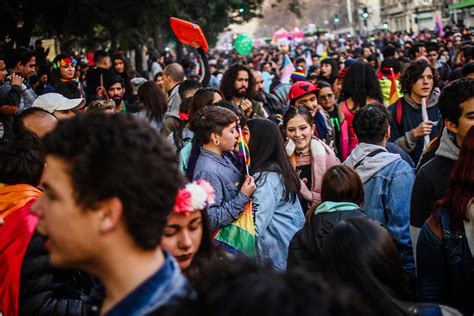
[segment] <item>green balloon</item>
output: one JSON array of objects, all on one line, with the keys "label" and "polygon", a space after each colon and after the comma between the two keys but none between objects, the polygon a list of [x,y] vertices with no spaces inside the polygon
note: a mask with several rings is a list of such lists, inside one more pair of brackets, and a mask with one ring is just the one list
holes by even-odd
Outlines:
[{"label": "green balloon", "polygon": [[253,48],[253,41],[248,35],[240,34],[236,39],[234,43],[235,48],[238,53],[244,56],[249,55]]}]

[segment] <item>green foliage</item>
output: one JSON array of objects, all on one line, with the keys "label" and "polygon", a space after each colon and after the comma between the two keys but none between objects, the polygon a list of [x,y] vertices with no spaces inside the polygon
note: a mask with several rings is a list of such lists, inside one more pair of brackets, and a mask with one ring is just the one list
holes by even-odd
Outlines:
[{"label": "green foliage", "polygon": [[[69,0],[23,0],[20,8],[17,0],[3,0],[2,3],[8,4],[0,13],[0,35],[12,34],[19,39],[21,34],[25,39],[29,39],[33,32],[38,36],[56,36],[60,42],[63,49],[70,49],[75,43],[100,44],[109,37],[113,49],[132,49],[147,42],[148,38],[153,38],[157,29],[166,42],[173,37],[169,24],[169,18],[174,16],[197,23],[202,27],[210,45],[214,44],[219,33],[225,30],[227,26],[233,23],[243,23],[258,15],[264,0],[134,0],[83,0],[79,1]],[[19,17],[26,20],[25,27],[21,29],[15,29]]]}]

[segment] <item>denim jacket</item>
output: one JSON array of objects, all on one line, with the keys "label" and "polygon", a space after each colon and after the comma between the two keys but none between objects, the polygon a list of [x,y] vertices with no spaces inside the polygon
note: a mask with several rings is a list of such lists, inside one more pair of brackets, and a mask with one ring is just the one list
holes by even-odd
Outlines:
[{"label": "denim jacket", "polygon": [[254,174],[256,181],[257,188],[253,195],[253,209],[255,218],[255,222],[257,249],[257,261],[260,263],[270,263],[276,270],[285,270],[287,262],[289,244],[294,235],[304,226],[305,220],[298,197],[293,201],[284,199],[284,187],[280,174],[275,172],[263,172]]},{"label": "denim jacket", "polygon": [[360,143],[354,150],[344,163],[352,167],[362,160],[360,167],[356,168],[356,172],[360,175],[364,185],[365,196],[363,208],[368,217],[383,224],[396,240],[396,244],[404,263],[404,269],[412,281],[414,281],[415,275],[415,267],[409,227],[410,211],[410,198],[415,178],[415,174],[413,168],[397,154],[393,154],[386,152],[382,152],[372,157],[366,157],[368,153],[382,147],[364,143]]},{"label": "denim jacket", "polygon": [[187,280],[182,274],[180,269],[174,258],[169,254],[164,251],[165,259],[162,267],[153,275],[146,280],[106,313],[105,316],[118,316],[122,315],[133,316],[139,316],[148,314],[155,311],[164,306],[176,303],[180,298],[184,298],[192,294]]},{"label": "denim jacket", "polygon": [[201,152],[196,164],[194,171],[193,180],[202,179],[209,181],[216,191],[215,200],[215,204],[208,208],[208,215],[211,228],[214,231],[222,227],[230,224],[239,217],[249,199],[245,194],[240,191],[240,183],[243,177],[242,173],[239,170],[228,157],[218,155],[201,147]]},{"label": "denim jacket", "polygon": [[[418,291],[421,301],[445,304],[456,308],[466,315],[473,315],[474,311],[474,259],[468,245],[464,228],[462,225],[457,229],[453,227],[453,223],[450,214],[445,208],[437,216],[437,222],[431,216],[423,226],[418,239],[417,248],[417,259]],[[434,232],[439,229],[438,233]]]}]

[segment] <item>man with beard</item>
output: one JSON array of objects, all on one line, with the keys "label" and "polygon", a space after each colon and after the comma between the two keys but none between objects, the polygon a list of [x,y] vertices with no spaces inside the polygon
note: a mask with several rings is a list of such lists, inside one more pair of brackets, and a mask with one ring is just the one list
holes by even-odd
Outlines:
[{"label": "man with beard", "polygon": [[257,70],[251,70],[256,82],[254,94],[254,99],[262,105],[264,110],[268,116],[279,114],[283,115],[285,111],[284,110],[280,102],[277,97],[271,94],[265,92],[264,87],[264,80],[263,76],[261,72]]},{"label": "man with beard", "polygon": [[116,75],[111,75],[107,77],[104,85],[107,93],[108,97],[114,101],[116,106],[115,108],[115,112],[127,112],[127,105],[123,97],[125,93],[125,85],[123,80],[120,76]]},{"label": "man with beard", "polygon": [[241,108],[247,119],[257,117],[264,118],[265,114],[262,107],[257,102],[253,100],[253,93],[255,90],[255,80],[249,68],[243,65],[238,64],[234,64],[224,73],[221,84],[221,90],[225,100]]}]

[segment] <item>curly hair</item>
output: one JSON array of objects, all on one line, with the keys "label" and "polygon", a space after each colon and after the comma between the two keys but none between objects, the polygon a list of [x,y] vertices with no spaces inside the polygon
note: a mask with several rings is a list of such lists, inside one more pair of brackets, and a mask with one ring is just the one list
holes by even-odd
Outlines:
[{"label": "curly hair", "polygon": [[462,114],[463,109],[462,109],[460,104],[474,97],[474,80],[467,78],[463,78],[452,82],[445,86],[440,95],[438,103],[441,115],[444,120],[448,120],[453,123],[457,125]]},{"label": "curly hair", "polygon": [[225,100],[230,101],[232,100],[232,98],[237,96],[235,89],[235,82],[238,76],[239,71],[245,71],[248,73],[249,81],[247,92],[245,96],[246,97],[251,99],[253,97],[253,93],[255,86],[255,80],[252,73],[248,67],[240,64],[234,64],[224,73],[221,82],[221,90]]},{"label": "curly hair", "polygon": [[43,139],[42,146],[44,154],[54,156],[64,160],[67,164],[75,196],[76,203],[86,209],[94,209],[100,201],[114,197],[118,198],[123,205],[123,219],[129,233],[136,244],[143,249],[148,250],[156,248],[160,243],[162,232],[174,203],[175,197],[183,181],[178,169],[178,161],[176,155],[166,140],[144,121],[126,113],[111,115],[93,112],[79,115],[72,119],[60,123],[57,128]]},{"label": "curly hair", "polygon": [[432,87],[437,87],[439,82],[439,76],[435,68],[425,60],[418,60],[410,63],[409,65],[401,75],[399,81],[400,79],[400,85],[404,93],[410,94],[413,86],[427,68],[431,69],[433,76],[434,83]]},{"label": "curly hair", "polygon": [[22,184],[28,184],[32,186],[37,186],[40,181],[44,165],[44,162],[42,158],[39,139],[33,133],[25,132],[22,135],[17,137],[3,145],[0,146],[0,183],[11,185]]},{"label": "curly hair", "polygon": [[359,142],[362,142],[372,144],[377,144],[383,140],[389,127],[390,114],[383,104],[375,103],[371,103],[356,112],[353,121],[354,130]]}]

